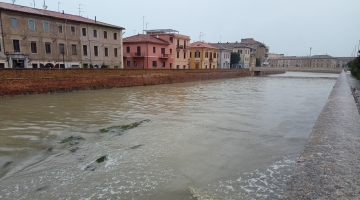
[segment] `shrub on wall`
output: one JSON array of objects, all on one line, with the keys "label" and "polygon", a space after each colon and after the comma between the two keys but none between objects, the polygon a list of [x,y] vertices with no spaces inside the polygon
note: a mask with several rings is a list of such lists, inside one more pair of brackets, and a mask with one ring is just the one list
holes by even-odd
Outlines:
[{"label": "shrub on wall", "polygon": [[357,57],[357,58],[352,61],[348,63],[349,67],[351,70],[351,74],[355,77],[360,80],[360,56]]}]

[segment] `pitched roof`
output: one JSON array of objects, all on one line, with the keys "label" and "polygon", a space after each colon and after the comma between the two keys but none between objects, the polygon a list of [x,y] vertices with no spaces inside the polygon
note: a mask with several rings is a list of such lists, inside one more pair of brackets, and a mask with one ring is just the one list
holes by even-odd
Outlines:
[{"label": "pitched roof", "polygon": [[[224,47],[229,49],[236,48],[253,48],[251,47],[241,43],[236,43],[236,42],[234,43],[217,43],[220,45]],[[213,45],[212,43],[211,45]]]},{"label": "pitched roof", "polygon": [[97,21],[83,17],[75,15],[66,14],[53,11],[40,9],[23,6],[19,5],[0,2],[0,9],[8,10],[30,14],[38,15],[51,18],[67,20],[79,22],[84,23],[93,24],[110,27],[122,29],[125,29],[122,27],[113,25],[102,22]]},{"label": "pitched roof", "polygon": [[212,46],[212,45],[201,42],[195,42],[190,44],[190,48],[206,48],[215,49],[219,49],[216,47]]},{"label": "pitched roof", "polygon": [[208,44],[222,50],[227,50],[231,51],[233,49],[223,46],[222,44],[218,43],[210,43]]},{"label": "pitched roof", "polygon": [[141,43],[143,42],[148,43],[146,42],[152,43],[156,43],[160,44],[169,45],[169,43],[159,38],[157,38],[154,36],[153,36],[146,34],[140,34],[132,36],[123,39],[123,43]]}]

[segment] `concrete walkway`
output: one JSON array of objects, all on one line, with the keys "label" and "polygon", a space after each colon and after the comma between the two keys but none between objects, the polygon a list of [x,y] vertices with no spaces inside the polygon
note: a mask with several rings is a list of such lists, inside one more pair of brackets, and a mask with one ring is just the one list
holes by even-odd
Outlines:
[{"label": "concrete walkway", "polygon": [[348,81],[344,72],[342,72],[330,96],[328,101],[318,119],[302,154],[292,175],[292,177],[286,188],[282,199],[351,199],[360,199],[360,118]]}]

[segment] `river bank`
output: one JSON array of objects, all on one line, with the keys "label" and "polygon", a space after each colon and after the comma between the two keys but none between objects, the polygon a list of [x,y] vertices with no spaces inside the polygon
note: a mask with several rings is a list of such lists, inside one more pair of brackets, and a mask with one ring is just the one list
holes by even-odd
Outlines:
[{"label": "river bank", "polygon": [[199,81],[243,77],[251,76],[251,72],[247,69],[225,70],[144,70],[88,69],[58,69],[54,70],[42,69],[23,69],[19,70],[0,70],[0,97],[32,94],[66,92],[81,90],[88,90],[114,88],[124,87],[153,85],[179,83]]}]

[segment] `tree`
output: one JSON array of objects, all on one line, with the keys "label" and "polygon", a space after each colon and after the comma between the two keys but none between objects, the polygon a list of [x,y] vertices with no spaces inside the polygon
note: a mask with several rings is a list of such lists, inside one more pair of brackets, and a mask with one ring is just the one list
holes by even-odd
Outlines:
[{"label": "tree", "polygon": [[261,59],[260,58],[256,58],[256,67],[261,67]]},{"label": "tree", "polygon": [[232,66],[234,64],[238,64],[240,60],[240,54],[235,52],[232,52],[231,55],[230,65]]},{"label": "tree", "polygon": [[348,65],[351,70],[351,74],[355,77],[360,80],[360,56],[357,57],[357,58],[352,61],[348,63]]}]

